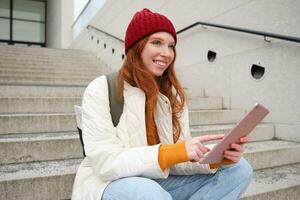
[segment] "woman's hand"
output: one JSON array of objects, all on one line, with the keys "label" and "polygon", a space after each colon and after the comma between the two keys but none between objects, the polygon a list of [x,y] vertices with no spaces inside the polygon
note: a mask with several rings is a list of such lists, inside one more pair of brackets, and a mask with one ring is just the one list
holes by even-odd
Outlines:
[{"label": "woman's hand", "polygon": [[222,134],[218,134],[216,135],[208,135],[195,137],[187,141],[186,142],[186,151],[190,161],[195,162],[201,162],[204,158],[204,154],[208,152],[209,150],[208,148],[203,145],[203,143],[214,140],[218,140],[223,139],[224,135]]},{"label": "woman's hand", "polygon": [[235,163],[239,162],[244,152],[244,149],[243,144],[249,141],[249,137],[245,136],[247,137],[244,137],[240,138],[239,143],[234,143],[230,145],[230,149],[226,150],[224,153],[224,158],[228,159],[234,162]]}]

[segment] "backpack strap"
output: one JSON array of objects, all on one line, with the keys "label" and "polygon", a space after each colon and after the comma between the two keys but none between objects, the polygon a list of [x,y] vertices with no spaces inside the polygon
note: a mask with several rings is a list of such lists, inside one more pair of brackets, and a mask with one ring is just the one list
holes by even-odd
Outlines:
[{"label": "backpack strap", "polygon": [[117,77],[118,73],[117,72],[113,72],[113,73],[106,75],[107,82],[108,86],[109,99],[110,105],[110,111],[113,123],[113,125],[116,127],[118,125],[120,117],[123,112],[123,109],[124,101],[119,101],[117,98]]}]

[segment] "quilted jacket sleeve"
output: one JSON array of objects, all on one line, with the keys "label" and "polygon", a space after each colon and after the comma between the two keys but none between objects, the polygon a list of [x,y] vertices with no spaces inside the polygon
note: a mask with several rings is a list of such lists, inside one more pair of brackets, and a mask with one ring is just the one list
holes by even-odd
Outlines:
[{"label": "quilted jacket sleeve", "polygon": [[[158,161],[158,155],[159,145],[150,146],[127,147],[117,135],[119,131],[125,131],[118,127],[120,126],[114,127],[112,122],[109,108],[108,91],[106,77],[102,76],[90,83],[85,92],[83,97],[82,108],[82,119],[83,137],[87,159],[86,163],[92,167],[95,173],[104,181],[110,181],[129,176],[142,176],[152,178],[164,178],[168,175],[161,171]],[[120,120],[122,120],[122,115]]]}]

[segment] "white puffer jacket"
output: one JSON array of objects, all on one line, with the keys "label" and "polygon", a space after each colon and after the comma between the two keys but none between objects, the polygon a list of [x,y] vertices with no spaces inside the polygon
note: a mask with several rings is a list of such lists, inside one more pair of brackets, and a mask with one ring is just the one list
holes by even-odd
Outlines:
[{"label": "white puffer jacket", "polygon": [[[147,146],[146,130],[145,123],[145,96],[142,90],[125,83],[124,92],[124,108],[118,126],[114,127],[111,119],[109,103],[107,82],[105,76],[101,76],[90,83],[84,94],[82,105],[82,127],[86,156],[80,165],[78,169],[73,187],[72,200],[100,200],[105,187],[112,181],[123,177],[134,176],[139,176],[151,178],[167,178],[169,174],[181,174],[212,173],[208,165],[204,165],[196,163],[187,162],[176,165],[162,172],[158,162],[158,155],[159,145]],[[172,119],[169,102],[168,98],[160,94],[158,100],[155,116],[155,120],[159,136],[161,143],[173,143],[172,128]],[[182,126],[183,133],[180,138],[182,141],[191,138],[189,127],[188,114],[188,110],[184,109],[180,119]]]}]

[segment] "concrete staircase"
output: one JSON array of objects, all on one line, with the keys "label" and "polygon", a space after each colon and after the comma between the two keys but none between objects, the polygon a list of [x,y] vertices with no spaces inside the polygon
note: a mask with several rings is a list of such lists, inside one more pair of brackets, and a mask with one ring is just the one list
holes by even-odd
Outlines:
[{"label": "concrete staircase", "polygon": [[80,105],[83,92],[87,84],[96,77],[112,71],[98,59],[89,53],[77,50],[66,50],[4,46],[0,46],[0,153],[0,199],[66,199],[70,197],[74,177],[77,167],[82,159],[82,152],[75,123],[74,112],[74,104]]},{"label": "concrete staircase", "polygon": [[[109,68],[101,68],[102,64],[99,60],[87,53],[80,51],[0,46],[0,166],[0,199],[69,199],[76,170],[82,158],[82,152],[76,129],[73,107],[74,104],[80,104],[82,94],[87,83],[97,76],[109,72]],[[252,142],[246,145],[246,151],[245,158],[251,163],[255,170],[253,181],[243,197],[244,200],[271,199],[297,199],[300,195],[300,158],[298,153],[300,149],[300,143],[276,140],[274,136],[274,128],[272,124],[261,124],[251,134]],[[187,99],[190,110],[190,117],[191,131],[194,136],[215,133],[227,133],[246,111],[242,110],[223,110],[223,98],[211,97],[203,97],[201,95]]]}]

